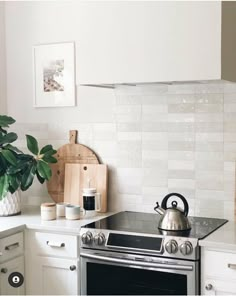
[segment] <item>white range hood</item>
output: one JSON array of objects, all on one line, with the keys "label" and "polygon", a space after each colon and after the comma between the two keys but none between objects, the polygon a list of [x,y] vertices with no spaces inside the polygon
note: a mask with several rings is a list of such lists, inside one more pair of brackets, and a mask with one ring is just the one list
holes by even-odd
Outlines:
[{"label": "white range hood", "polygon": [[175,81],[195,81],[224,80],[236,82],[236,2],[204,1],[118,1],[92,2],[91,1],[79,3],[78,16],[81,20],[80,37],[77,48],[77,80],[80,85],[86,85],[106,87],[113,87],[118,84],[135,85],[141,83],[167,83]]}]

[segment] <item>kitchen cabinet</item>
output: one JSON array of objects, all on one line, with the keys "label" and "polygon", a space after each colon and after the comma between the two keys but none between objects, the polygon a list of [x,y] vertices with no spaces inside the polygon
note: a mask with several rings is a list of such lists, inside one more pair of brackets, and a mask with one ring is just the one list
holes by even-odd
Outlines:
[{"label": "kitchen cabinet", "polygon": [[202,294],[209,295],[236,295],[236,253],[227,251],[227,250],[214,249],[202,248],[202,267],[201,271],[202,281]]},{"label": "kitchen cabinet", "polygon": [[68,259],[54,258],[37,256],[35,263],[36,269],[36,278],[35,282],[37,282],[38,288],[37,286],[38,292],[42,295],[78,295],[78,263],[76,259],[72,260]]},{"label": "kitchen cabinet", "polygon": [[80,38],[77,50],[78,73],[77,77],[80,84],[106,84],[179,81],[214,80],[222,79],[236,81],[236,41],[234,37],[236,33],[236,2],[202,1],[140,1],[111,1],[98,3],[94,2],[83,3],[78,11],[78,17],[81,25],[78,33]]},{"label": "kitchen cabinet", "polygon": [[20,257],[10,260],[4,263],[0,264],[0,295],[24,295],[25,293],[24,287],[24,283],[19,287],[13,287],[9,284],[8,279],[9,275],[14,272],[18,272],[24,275],[24,256],[20,256]]},{"label": "kitchen cabinet", "polygon": [[25,286],[24,281],[22,285],[18,287],[14,287],[10,285],[8,280],[10,275],[15,272],[21,273],[24,278],[24,249],[23,234],[24,233],[20,232],[4,238],[0,239],[0,295],[25,295]]},{"label": "kitchen cabinet", "polygon": [[78,245],[77,236],[73,235],[61,234],[28,230],[26,233],[26,248],[27,252],[26,263],[26,275],[27,279],[26,292],[28,294],[53,295],[79,295]]}]

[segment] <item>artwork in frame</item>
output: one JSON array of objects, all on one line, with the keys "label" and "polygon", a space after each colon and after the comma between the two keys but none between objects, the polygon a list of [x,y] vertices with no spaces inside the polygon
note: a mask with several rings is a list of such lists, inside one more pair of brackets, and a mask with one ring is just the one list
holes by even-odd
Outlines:
[{"label": "artwork in frame", "polygon": [[50,44],[40,45],[36,45],[33,47],[34,69],[34,107],[54,107],[75,106],[76,102],[75,97],[75,67],[74,44],[72,41],[67,43]]}]

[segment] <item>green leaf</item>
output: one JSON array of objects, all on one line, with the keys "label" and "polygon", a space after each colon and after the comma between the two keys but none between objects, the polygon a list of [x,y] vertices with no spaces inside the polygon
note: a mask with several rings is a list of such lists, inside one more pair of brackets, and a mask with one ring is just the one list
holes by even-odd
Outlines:
[{"label": "green leaf", "polygon": [[34,137],[30,135],[26,135],[27,141],[27,146],[30,152],[31,152],[35,155],[38,155],[39,150],[38,146],[38,142],[37,141]]},{"label": "green leaf", "polygon": [[2,150],[1,153],[6,160],[11,164],[15,166],[17,164],[17,160],[14,154],[9,150]]},{"label": "green leaf", "polygon": [[9,180],[9,184],[11,188],[9,188],[11,193],[13,193],[18,189],[20,185],[20,181],[17,175],[10,175],[8,176]]},{"label": "green leaf", "polygon": [[26,162],[21,160],[17,160],[17,162],[15,166],[11,166],[7,168],[7,174],[14,174],[18,173],[22,171],[22,173],[27,166],[28,168],[29,162]]},{"label": "green leaf", "polygon": [[48,155],[50,156],[45,155],[42,159],[46,162],[49,163],[57,163],[57,159],[52,156]]},{"label": "green leaf", "polygon": [[11,117],[4,115],[0,115],[0,126],[3,127],[7,127],[11,124],[15,123],[15,119],[14,119]]},{"label": "green leaf", "polygon": [[4,149],[8,149],[17,153],[24,153],[16,147],[10,144],[9,144],[5,146],[4,145]]},{"label": "green leaf", "polygon": [[44,183],[45,179],[40,176],[37,170],[36,173],[39,183],[40,182],[42,185]]},{"label": "green leaf", "polygon": [[8,179],[8,175],[4,175],[0,177],[0,200],[2,200],[6,195],[8,191],[9,186]]},{"label": "green leaf", "polygon": [[7,168],[7,163],[5,159],[0,152],[0,175],[2,175],[6,172]]},{"label": "green leaf", "polygon": [[44,154],[49,151],[52,150],[53,150],[53,149],[52,145],[47,145],[43,147],[40,151],[40,155],[43,154]]},{"label": "green leaf", "polygon": [[11,133],[6,134],[2,136],[0,136],[0,145],[12,143],[13,142],[18,138],[16,133],[11,132]]},{"label": "green leaf", "polygon": [[36,170],[36,164],[37,164],[36,162],[32,162],[27,168],[22,176],[21,181],[21,190],[24,191],[26,190],[32,185]]},{"label": "green leaf", "polygon": [[41,177],[47,180],[49,180],[52,175],[52,173],[50,168],[48,164],[41,160],[39,160],[37,164],[37,169],[38,173],[40,176]]}]

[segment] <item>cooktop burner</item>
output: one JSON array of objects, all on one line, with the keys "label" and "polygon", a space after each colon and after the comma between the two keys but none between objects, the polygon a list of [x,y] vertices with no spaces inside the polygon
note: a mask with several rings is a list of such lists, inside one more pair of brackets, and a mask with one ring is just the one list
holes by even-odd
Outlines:
[{"label": "cooktop burner", "polygon": [[173,231],[163,232],[158,229],[158,225],[160,217],[158,214],[124,211],[126,212],[121,212],[95,222],[89,224],[84,227],[94,229],[99,229],[117,231],[134,232],[139,233],[161,235],[166,235],[186,237],[200,239],[204,238],[217,229],[226,223],[229,220],[223,219],[212,218],[198,217],[188,217],[192,227],[190,231],[181,231],[183,232]]}]

